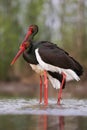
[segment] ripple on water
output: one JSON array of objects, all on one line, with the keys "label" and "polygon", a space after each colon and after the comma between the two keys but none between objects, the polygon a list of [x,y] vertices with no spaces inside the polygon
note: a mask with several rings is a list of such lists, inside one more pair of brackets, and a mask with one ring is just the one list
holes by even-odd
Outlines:
[{"label": "ripple on water", "polygon": [[56,104],[56,100],[54,99],[49,99],[49,103],[48,106],[44,106],[43,102],[42,104],[37,103],[40,102],[36,99],[25,99],[21,98],[23,99],[1,99],[0,102],[0,114],[26,114],[41,115],[45,114],[50,115],[56,115],[54,116],[59,115],[70,116],[74,115],[72,116],[87,116],[87,100],[83,100],[82,98],[82,100],[74,99],[67,99],[63,100],[60,106]]}]

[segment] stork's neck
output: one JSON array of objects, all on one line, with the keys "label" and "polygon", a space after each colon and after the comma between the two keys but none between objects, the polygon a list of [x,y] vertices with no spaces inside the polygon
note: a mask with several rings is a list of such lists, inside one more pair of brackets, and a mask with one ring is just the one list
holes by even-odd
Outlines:
[{"label": "stork's neck", "polygon": [[28,49],[24,51],[23,56],[23,57],[28,63],[33,64],[38,64],[35,54],[35,49],[32,42],[30,41],[28,42],[31,42],[29,48]]}]

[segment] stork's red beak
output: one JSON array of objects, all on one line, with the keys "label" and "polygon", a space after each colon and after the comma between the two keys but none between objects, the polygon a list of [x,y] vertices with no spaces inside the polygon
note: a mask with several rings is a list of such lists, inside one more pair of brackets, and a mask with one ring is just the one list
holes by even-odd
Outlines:
[{"label": "stork's red beak", "polygon": [[28,42],[27,41],[29,37],[32,33],[32,29],[29,29],[24,39],[24,40],[20,46],[20,49],[14,58],[11,63],[11,65],[13,65],[19,57],[25,50],[25,48],[26,50],[28,46]]},{"label": "stork's red beak", "polygon": [[15,62],[24,51],[26,49],[24,47],[20,49],[14,58],[11,63],[12,66]]}]

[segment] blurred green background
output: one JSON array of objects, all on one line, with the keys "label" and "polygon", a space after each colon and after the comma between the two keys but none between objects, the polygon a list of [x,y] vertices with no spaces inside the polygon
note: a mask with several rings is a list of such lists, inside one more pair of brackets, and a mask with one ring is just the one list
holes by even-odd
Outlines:
[{"label": "blurred green background", "polygon": [[22,57],[12,66],[10,66],[10,64],[13,58],[17,52],[22,41],[27,31],[28,26],[32,24],[37,24],[39,27],[39,32],[35,39],[37,41],[43,40],[47,40],[57,44],[57,45],[61,47],[67,51],[75,58],[81,63],[84,68],[85,72],[83,80],[84,79],[86,79],[87,73],[87,1],[85,0],[23,0],[0,0],[0,81],[2,85],[2,81],[21,81],[28,82],[29,80],[33,81],[37,81],[37,77],[31,69],[29,65],[29,64],[26,63]]}]

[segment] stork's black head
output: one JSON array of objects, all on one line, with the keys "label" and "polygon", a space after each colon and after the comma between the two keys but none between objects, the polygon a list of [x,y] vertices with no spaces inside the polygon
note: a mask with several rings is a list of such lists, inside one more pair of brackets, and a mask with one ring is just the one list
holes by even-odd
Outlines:
[{"label": "stork's black head", "polygon": [[33,37],[38,31],[38,26],[36,25],[30,25],[28,29],[27,33],[20,47],[20,49],[16,55],[11,63],[11,65],[15,63],[15,62],[18,58],[25,50],[26,49],[30,46],[30,42],[29,39],[30,41]]},{"label": "stork's black head", "polygon": [[38,26],[36,25],[30,25],[28,30],[31,30],[33,36],[34,35],[38,32]]}]

